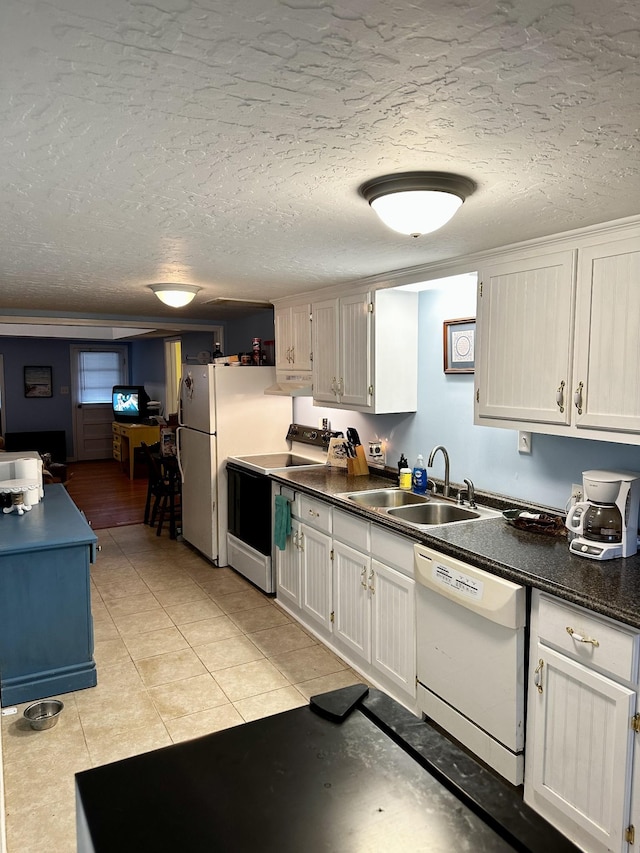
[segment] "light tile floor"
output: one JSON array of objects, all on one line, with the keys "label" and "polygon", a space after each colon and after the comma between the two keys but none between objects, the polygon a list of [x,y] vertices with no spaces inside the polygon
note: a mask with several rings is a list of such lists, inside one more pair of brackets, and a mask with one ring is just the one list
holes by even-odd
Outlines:
[{"label": "light tile floor", "polygon": [[97,687],[61,695],[65,707],[55,728],[40,733],[30,729],[21,715],[26,705],[18,706],[18,715],[1,717],[6,797],[8,853],[39,853],[43,850],[72,853],[76,850],[74,776],[76,772],[303,705],[313,695],[361,681],[361,677],[296,623],[270,598],[263,595],[230,568],[216,569],[181,541],[172,541],[142,524],[98,531],[101,552],[91,570]]}]

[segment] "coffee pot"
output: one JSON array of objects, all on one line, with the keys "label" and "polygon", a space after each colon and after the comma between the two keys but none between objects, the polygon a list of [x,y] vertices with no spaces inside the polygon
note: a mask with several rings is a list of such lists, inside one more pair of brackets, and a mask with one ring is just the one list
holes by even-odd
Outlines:
[{"label": "coffee pot", "polygon": [[583,472],[583,488],[585,500],[575,504],[568,512],[565,526],[574,535],[569,546],[570,552],[593,559],[602,560],[635,555],[638,548],[638,526],[640,502],[640,473],[613,471],[592,470]]}]

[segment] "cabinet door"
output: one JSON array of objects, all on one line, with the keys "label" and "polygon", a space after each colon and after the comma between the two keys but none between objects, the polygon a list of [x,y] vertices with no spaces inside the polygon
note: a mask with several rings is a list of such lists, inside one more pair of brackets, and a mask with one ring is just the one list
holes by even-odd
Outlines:
[{"label": "cabinet door", "polygon": [[325,628],[327,633],[331,633],[332,577],[331,566],[331,540],[330,536],[312,528],[305,524],[300,524],[299,541],[301,552],[302,582],[302,609],[318,624]]},{"label": "cabinet door", "polygon": [[568,251],[519,262],[514,262],[483,270],[480,280],[477,306],[478,358],[476,366],[476,422],[481,423],[491,418],[557,424],[569,424],[571,411],[570,396],[573,315],[574,311],[574,252]]},{"label": "cabinet door", "polygon": [[401,688],[403,692],[414,698],[416,694],[415,607],[415,582],[411,579],[375,560],[372,560],[372,576],[369,584],[372,603],[372,661],[374,668]]},{"label": "cabinet door", "polygon": [[370,294],[366,293],[340,298],[339,345],[338,361],[339,369],[339,401],[343,406],[371,406],[371,370],[372,366]]},{"label": "cabinet door", "polygon": [[275,358],[277,370],[290,370],[292,365],[292,357],[291,352],[293,345],[292,314],[290,308],[275,309],[274,318],[275,344]]},{"label": "cabinet door", "polygon": [[285,551],[275,548],[276,560],[276,597],[300,608],[301,600],[300,523],[293,519],[291,525],[291,535],[287,539]]},{"label": "cabinet door", "polygon": [[313,386],[313,397],[315,401],[335,403],[337,399],[338,381],[339,376],[337,359],[338,349],[338,319],[337,300],[333,299],[313,304],[312,313]]},{"label": "cabinet door", "polygon": [[292,355],[293,365],[296,371],[310,371],[312,368],[311,357],[312,346],[311,335],[311,307],[309,303],[291,307],[291,321],[293,346]]},{"label": "cabinet door", "polygon": [[334,540],[333,579],[334,597],[334,636],[366,662],[370,662],[370,618],[371,610],[369,598],[369,584],[371,580],[371,562],[370,557]]},{"label": "cabinet door", "polygon": [[635,707],[636,693],[538,642],[530,664],[532,669],[537,668],[529,689],[529,722],[525,782],[525,801],[579,845],[593,853],[625,850],[624,830],[628,824],[630,803],[630,784],[633,735],[630,723]]},{"label": "cabinet door", "polygon": [[591,428],[640,433],[640,385],[636,379],[640,359],[640,287],[640,249],[637,238],[610,242],[579,251],[576,321],[576,334],[573,412],[577,428]]}]

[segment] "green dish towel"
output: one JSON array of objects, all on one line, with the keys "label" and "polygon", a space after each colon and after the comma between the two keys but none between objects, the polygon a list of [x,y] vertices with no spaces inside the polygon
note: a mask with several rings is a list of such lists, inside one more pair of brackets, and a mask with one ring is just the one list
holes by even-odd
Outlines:
[{"label": "green dish towel", "polygon": [[291,505],[289,500],[285,496],[279,495],[275,495],[274,541],[279,550],[286,550],[286,541],[291,532]]}]

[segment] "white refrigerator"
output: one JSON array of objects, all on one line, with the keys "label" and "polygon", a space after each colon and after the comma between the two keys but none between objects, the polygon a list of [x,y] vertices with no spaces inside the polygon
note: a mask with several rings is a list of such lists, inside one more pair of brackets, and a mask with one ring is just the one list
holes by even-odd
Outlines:
[{"label": "white refrigerator", "polygon": [[292,398],[265,395],[264,390],[275,382],[275,368],[267,367],[184,364],[180,390],[179,423],[177,431],[177,452],[182,481],[182,537],[215,564],[221,566],[227,565],[227,486],[226,459],[232,455],[287,451],[288,447],[286,440],[287,431],[292,419]]}]

